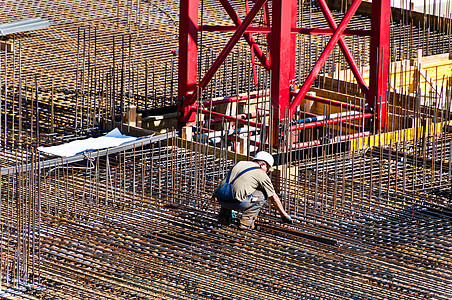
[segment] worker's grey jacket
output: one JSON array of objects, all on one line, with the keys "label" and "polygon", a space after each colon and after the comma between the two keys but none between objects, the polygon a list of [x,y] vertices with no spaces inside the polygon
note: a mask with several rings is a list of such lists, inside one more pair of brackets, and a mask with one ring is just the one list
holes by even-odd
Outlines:
[{"label": "worker's grey jacket", "polygon": [[[256,190],[262,191],[266,199],[267,198],[276,194],[272,183],[269,177],[263,170],[259,168],[260,169],[254,169],[247,172],[242,175],[233,183],[232,187],[235,200],[240,202],[244,201],[246,197],[253,193]],[[236,164],[231,171],[231,175],[229,181],[230,182],[241,172],[246,169],[258,165],[254,162],[248,161],[241,161]],[[224,184],[226,180],[227,175],[221,182],[218,188]]]}]

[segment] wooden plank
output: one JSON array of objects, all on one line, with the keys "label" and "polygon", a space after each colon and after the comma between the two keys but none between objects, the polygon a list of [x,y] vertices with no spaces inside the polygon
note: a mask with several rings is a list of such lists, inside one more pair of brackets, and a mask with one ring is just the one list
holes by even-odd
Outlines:
[{"label": "wooden plank", "polygon": [[315,92],[318,97],[323,98],[354,104],[356,101],[356,105],[360,105],[360,99],[364,104],[366,99],[362,98],[358,98],[352,95],[347,94],[333,91],[311,87],[310,90],[311,91]]},{"label": "wooden plank", "polygon": [[14,51],[14,47],[12,43],[10,42],[4,41],[0,41],[0,51],[5,51],[5,48],[8,53],[12,53]]}]

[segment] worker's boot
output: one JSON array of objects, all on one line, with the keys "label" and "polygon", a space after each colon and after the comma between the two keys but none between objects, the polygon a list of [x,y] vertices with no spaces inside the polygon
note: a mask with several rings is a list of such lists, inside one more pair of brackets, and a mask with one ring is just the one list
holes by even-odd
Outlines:
[{"label": "worker's boot", "polygon": [[234,212],[230,209],[225,208],[221,207],[221,208],[218,215],[218,224],[229,226],[234,216]]},{"label": "worker's boot", "polygon": [[238,226],[238,229],[241,230],[248,230],[253,229],[255,228],[254,223],[250,226],[248,226],[244,224],[240,223]]},{"label": "worker's boot", "polygon": [[253,229],[255,228],[254,223],[255,216],[246,212],[244,212],[241,217],[240,222],[238,226],[238,229],[242,230]]}]

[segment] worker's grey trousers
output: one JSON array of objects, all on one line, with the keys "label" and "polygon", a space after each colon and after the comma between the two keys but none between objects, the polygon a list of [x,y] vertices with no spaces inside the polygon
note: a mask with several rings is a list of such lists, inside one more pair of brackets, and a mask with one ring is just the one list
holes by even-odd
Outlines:
[{"label": "worker's grey trousers", "polygon": [[255,218],[256,218],[260,210],[265,203],[266,199],[264,195],[261,191],[257,190],[248,196],[247,196],[245,200],[241,202],[224,202],[220,200],[218,201],[220,205],[224,208],[242,212],[240,223],[248,227],[253,227]]}]

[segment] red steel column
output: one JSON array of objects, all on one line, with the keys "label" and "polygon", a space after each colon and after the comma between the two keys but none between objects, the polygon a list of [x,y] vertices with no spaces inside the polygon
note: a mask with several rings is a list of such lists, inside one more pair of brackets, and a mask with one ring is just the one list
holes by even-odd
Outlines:
[{"label": "red steel column", "polygon": [[291,33],[292,31],[291,37],[290,52],[290,56],[291,62],[290,60],[291,67],[289,71],[290,73],[290,78],[291,84],[295,84],[295,77],[296,55],[296,46],[297,38],[298,34],[293,34],[292,29],[297,28],[297,9],[298,5],[297,0],[291,0],[290,3],[292,7],[291,12],[292,14],[291,19]]},{"label": "red steel column", "polygon": [[371,32],[372,31],[370,47],[370,75],[369,92],[367,101],[370,106],[375,109],[376,123],[377,128],[386,128],[387,95],[389,66],[389,52],[390,30],[390,15],[391,9],[390,4],[390,0],[372,0]]},{"label": "red steel column", "polygon": [[198,17],[198,0],[180,0],[179,35],[179,55],[178,78],[178,105],[177,110],[179,114],[178,121],[178,127],[181,127],[187,124],[193,124],[196,120],[196,111],[191,108],[196,108],[196,100],[193,104],[188,101],[195,92],[197,81],[197,39]]},{"label": "red steel column", "polygon": [[[270,47],[271,59],[271,103],[274,110],[274,121],[275,127],[284,117],[285,112],[289,105],[289,97],[290,93],[289,88],[295,77],[296,34],[292,34],[292,28],[296,28],[297,14],[297,0],[273,0],[272,15],[271,49]],[[277,137],[277,132],[275,132],[274,137]]]}]

